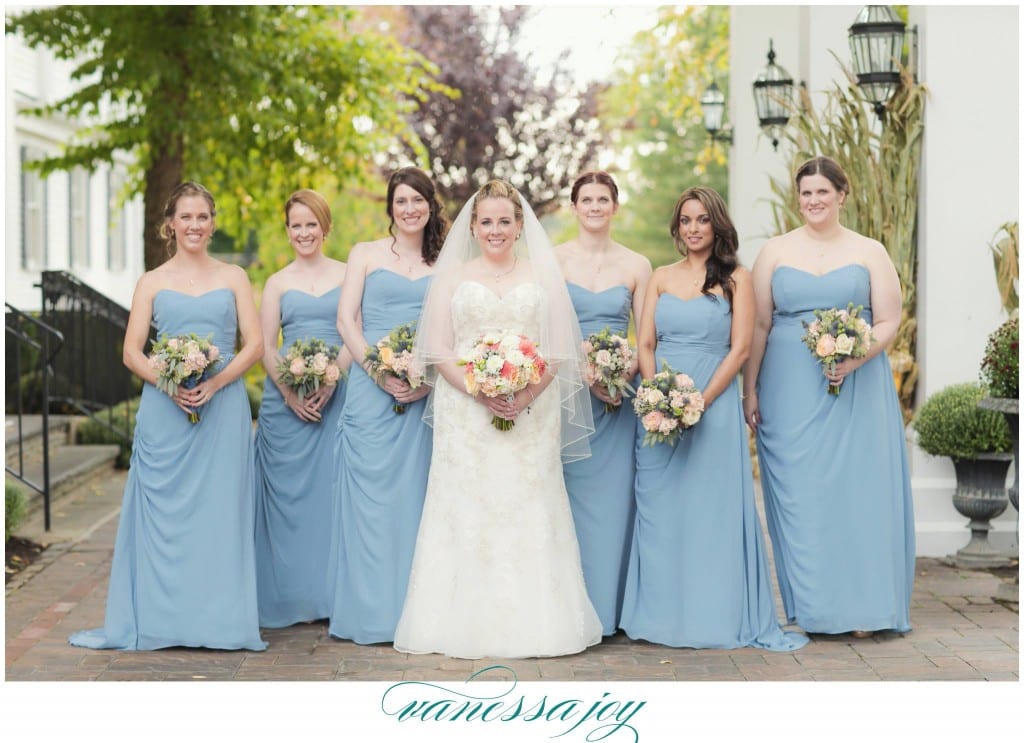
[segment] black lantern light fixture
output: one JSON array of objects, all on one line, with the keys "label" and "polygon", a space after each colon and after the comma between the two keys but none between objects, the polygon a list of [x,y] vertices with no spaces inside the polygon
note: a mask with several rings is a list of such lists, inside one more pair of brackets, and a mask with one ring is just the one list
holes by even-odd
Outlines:
[{"label": "black lantern light fixture", "polygon": [[773,148],[777,151],[781,129],[788,123],[793,104],[794,83],[788,72],[776,64],[772,40],[769,40],[768,65],[756,78],[753,84],[755,103],[760,126],[771,139]]},{"label": "black lantern light fixture", "polygon": [[723,124],[725,109],[725,95],[713,80],[700,100],[702,108],[705,128],[713,141],[732,143],[732,134],[731,127]]},{"label": "black lantern light fixture", "polygon": [[[888,5],[868,5],[863,7],[849,28],[849,41],[854,72],[865,97],[872,103],[877,116],[883,119],[886,104],[900,84],[904,41],[908,32],[905,24]],[[916,43],[917,28],[910,29],[912,53]]]}]

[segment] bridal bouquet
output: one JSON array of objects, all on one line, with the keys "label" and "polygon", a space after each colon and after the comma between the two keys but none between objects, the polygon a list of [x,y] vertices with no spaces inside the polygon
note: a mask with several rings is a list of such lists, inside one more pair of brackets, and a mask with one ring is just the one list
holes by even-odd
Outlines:
[{"label": "bridal bouquet", "polygon": [[[610,328],[606,327],[600,331],[589,335],[584,341],[582,345],[587,364],[586,381],[589,386],[599,381],[612,396],[624,396],[627,391],[632,394],[634,390],[626,378],[626,373],[634,356],[626,338],[611,332]],[[605,411],[611,413],[618,407],[610,403],[605,403]]]},{"label": "bridal bouquet", "polygon": [[[369,372],[379,387],[388,375],[408,383],[411,389],[415,389],[421,385],[424,380],[423,372],[414,361],[412,349],[415,338],[415,323],[409,323],[395,327],[389,334],[380,339],[375,345],[368,348],[364,357],[369,364]],[[407,406],[397,402],[392,406],[395,414],[404,414]]]},{"label": "bridal bouquet", "polygon": [[[481,334],[470,352],[458,360],[457,364],[465,367],[464,380],[466,391],[473,396],[479,392],[488,397],[506,396],[510,401],[516,392],[525,388],[528,384],[539,382],[547,367],[547,363],[540,354],[534,341],[527,337],[506,331]],[[491,424],[500,431],[510,431],[514,426],[514,421],[493,415]]]},{"label": "bridal bouquet", "polygon": [[658,443],[668,443],[674,446],[681,430],[692,427],[699,421],[704,410],[704,399],[688,375],[675,372],[663,361],[663,368],[650,379],[643,380],[634,398],[634,410],[639,417],[645,433],[642,445],[654,445]]},{"label": "bridal bouquet", "polygon": [[[861,358],[866,355],[873,341],[870,324],[860,317],[863,307],[850,304],[846,310],[835,309],[814,310],[815,320],[809,323],[803,322],[805,330],[802,340],[824,369],[834,372],[837,363],[845,357]],[[832,395],[839,395],[841,385],[829,383],[827,392]]]},{"label": "bridal bouquet", "polygon": [[[152,346],[149,362],[157,377],[157,388],[173,398],[180,386],[191,390],[206,377],[212,366],[219,358],[219,350],[211,341],[212,335],[200,339],[194,332],[184,335],[169,337],[165,334]],[[188,414],[189,421],[194,424],[200,421],[199,412],[194,410]]]},{"label": "bridal bouquet", "polygon": [[330,345],[318,338],[311,338],[307,340],[298,339],[290,345],[283,357],[279,358],[276,365],[278,380],[295,391],[300,402],[308,395],[316,391],[322,386],[334,386],[344,376],[336,361],[340,348]]}]

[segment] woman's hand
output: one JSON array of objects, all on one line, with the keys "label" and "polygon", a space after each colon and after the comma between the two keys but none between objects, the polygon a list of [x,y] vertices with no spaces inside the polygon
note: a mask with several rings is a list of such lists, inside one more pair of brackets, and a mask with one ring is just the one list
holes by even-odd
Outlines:
[{"label": "woman's hand", "polygon": [[590,386],[591,393],[598,399],[607,404],[618,406],[622,404],[622,398],[621,394],[612,395],[602,382],[596,382]]},{"label": "woman's hand", "polygon": [[421,384],[415,388],[410,388],[406,382],[401,382],[407,390],[393,395],[397,403],[406,404],[415,402],[425,397],[429,394],[431,388],[426,384]]},{"label": "woman's hand", "polygon": [[743,402],[743,408],[745,420],[750,428],[756,431],[757,427],[761,422],[758,403],[757,393],[747,394]]},{"label": "woman's hand", "polygon": [[289,387],[283,394],[286,405],[297,417],[306,422],[317,422],[321,421],[320,407],[316,405],[313,399],[316,393],[305,397],[300,401],[297,393]]},{"label": "woman's hand", "polygon": [[322,385],[315,391],[304,399],[304,403],[308,403],[309,408],[319,414],[331,399],[338,385],[334,385]]},{"label": "woman's hand", "polygon": [[187,413],[193,413],[200,407],[208,403],[220,388],[216,377],[203,380],[194,387],[190,389],[179,386],[173,400],[178,407]]},{"label": "woman's hand", "polygon": [[824,369],[824,375],[828,380],[830,384],[841,385],[847,376],[848,376],[863,365],[865,359],[856,359],[848,357],[835,365],[834,371],[830,371],[826,366]]},{"label": "woman's hand", "polygon": [[508,420],[514,420],[521,409],[525,409],[526,405],[517,406],[517,401],[515,396],[509,401],[508,396],[502,395],[491,397],[479,393],[474,395],[474,399],[490,411],[492,415]]}]

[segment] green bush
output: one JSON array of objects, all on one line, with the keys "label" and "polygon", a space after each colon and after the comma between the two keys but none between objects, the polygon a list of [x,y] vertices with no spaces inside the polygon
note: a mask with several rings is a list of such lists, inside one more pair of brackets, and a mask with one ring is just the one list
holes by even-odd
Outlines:
[{"label": "green bush", "polygon": [[119,425],[124,423],[126,406],[128,411],[128,431],[129,437],[126,441],[112,431],[108,427],[97,421],[89,419],[76,426],[75,443],[82,444],[116,444],[121,447],[114,465],[120,469],[129,469],[132,446],[131,442],[134,432],[137,412],[140,398],[132,399],[96,413],[96,416],[102,420],[107,420],[109,415]]},{"label": "green bush", "polygon": [[27,511],[27,498],[20,488],[9,483],[5,483],[5,542],[10,538],[15,529],[17,529],[24,519]]},{"label": "green bush", "polygon": [[981,382],[988,387],[990,394],[994,397],[1019,399],[1019,318],[1015,315],[1006,321],[989,336],[980,371]]},{"label": "green bush", "polygon": [[977,408],[977,403],[987,395],[987,390],[981,384],[971,382],[948,386],[932,395],[921,407],[914,419],[913,426],[918,436],[918,444],[923,451],[936,456],[948,456],[954,459],[973,459],[978,453],[1010,452],[1011,444],[1009,426],[1001,413]]}]

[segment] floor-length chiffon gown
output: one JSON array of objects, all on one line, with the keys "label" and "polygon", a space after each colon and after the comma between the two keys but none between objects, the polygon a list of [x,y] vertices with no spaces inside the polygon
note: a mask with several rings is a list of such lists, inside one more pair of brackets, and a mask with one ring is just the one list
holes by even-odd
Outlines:
[{"label": "floor-length chiffon gown", "polygon": [[[329,578],[333,593],[329,632],[333,636],[365,644],[392,641],[404,601],[423,504],[431,458],[432,431],[423,420],[425,398],[406,405],[404,414],[394,413],[395,400],[368,376],[357,359],[352,365],[346,392],[346,400],[339,419],[336,455],[335,508]],[[417,321],[430,276],[412,280],[386,269],[377,269],[367,274],[361,306],[363,336],[371,346],[397,326]]]},{"label": "floor-length chiffon gown", "polygon": [[[555,656],[578,653],[601,640],[601,624],[586,593],[568,498],[563,481],[560,446],[560,405],[555,384],[537,396],[528,414],[520,414],[509,432],[493,428],[489,410],[438,375],[433,401],[434,455],[405,607],[396,632],[395,649],[406,653],[441,653],[458,658]],[[543,290],[535,283],[519,284],[500,297],[479,282],[466,280],[455,288],[451,306],[457,353],[470,351],[480,333],[506,330],[538,339],[545,305]]]},{"label": "floor-length chiffon gown", "polygon": [[838,633],[856,630],[910,630],[909,609],[915,565],[914,524],[903,422],[887,355],[883,352],[846,377],[837,396],[829,395],[821,368],[802,341],[803,321],[814,321],[813,309],[846,308],[850,302],[864,307],[863,317],[871,323],[869,271],[861,264],[849,264],[819,276],[786,265],[775,269],[771,282],[775,311],[758,379],[758,402],[762,421],[758,428],[758,450],[767,516],[782,597],[787,618],[809,632]]},{"label": "floor-length chiffon gown", "polygon": [[[589,596],[601,620],[604,635],[613,635],[619,627],[635,510],[634,499],[636,421],[629,398],[612,412],[606,412],[604,402],[590,395],[595,430],[590,439],[591,457],[564,465],[564,474],[580,550],[583,572]],[[569,281],[567,287],[579,321],[583,339],[607,327],[614,333],[626,336],[631,312],[632,294],[626,286],[620,285],[595,293]]]},{"label": "floor-length chiffon gown", "polygon": [[[71,645],[128,650],[149,650],[173,646],[261,650],[265,648],[258,629],[254,548],[253,450],[250,406],[241,378],[222,388],[200,410],[201,421],[194,425],[166,394],[145,383],[137,416],[129,474],[124,493],[111,570],[104,627],[71,635]],[[202,338],[211,334],[226,366],[233,353],[237,323],[235,297],[229,287],[194,296],[163,288],[153,298],[153,317],[159,333],[171,336],[193,332]]]},{"label": "floor-length chiffon gown", "polygon": [[[696,426],[682,432],[675,445],[637,446],[636,516],[621,625],[629,637],[676,647],[711,648],[757,647],[775,651],[792,651],[807,643],[806,636],[781,630],[777,619],[764,540],[755,505],[748,441],[737,382],[735,378],[708,408]],[[675,371],[688,374],[702,390],[729,351],[732,314],[725,298],[700,295],[687,301],[665,292],[658,298],[655,309],[657,367],[665,360]]]},{"label": "floor-length chiffon gown", "polygon": [[[256,561],[260,626],[281,627],[329,616],[332,596],[327,579],[330,550],[337,426],[346,392],[343,379],[321,411],[320,422],[307,422],[294,415],[269,375],[277,371],[268,369],[255,437],[256,487]],[[317,296],[293,288],[283,293],[280,299],[281,327],[283,335],[282,354],[297,340],[319,339],[339,349],[343,344],[336,325],[340,287]]]}]

